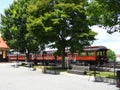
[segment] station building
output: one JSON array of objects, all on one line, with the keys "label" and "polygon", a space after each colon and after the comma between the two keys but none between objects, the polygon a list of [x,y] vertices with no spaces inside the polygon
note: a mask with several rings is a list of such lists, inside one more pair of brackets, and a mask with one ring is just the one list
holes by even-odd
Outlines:
[{"label": "station building", "polygon": [[0,62],[6,62],[8,60],[7,57],[7,53],[10,49],[10,48],[3,39],[4,38],[0,37]]}]

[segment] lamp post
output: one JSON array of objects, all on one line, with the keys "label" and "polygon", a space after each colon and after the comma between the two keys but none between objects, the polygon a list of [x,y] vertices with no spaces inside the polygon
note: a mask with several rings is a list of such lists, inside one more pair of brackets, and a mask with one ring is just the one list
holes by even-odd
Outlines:
[{"label": "lamp post", "polygon": [[42,55],[43,61],[43,65],[45,65],[45,56],[46,52],[44,50]]},{"label": "lamp post", "polygon": [[97,70],[96,65],[97,67],[96,63],[98,62],[95,62],[94,69],[94,76],[95,80],[94,80],[96,83],[96,68]]},{"label": "lamp post", "polygon": [[114,60],[114,77],[116,77],[115,71],[116,72],[115,70],[116,66],[116,60]]}]

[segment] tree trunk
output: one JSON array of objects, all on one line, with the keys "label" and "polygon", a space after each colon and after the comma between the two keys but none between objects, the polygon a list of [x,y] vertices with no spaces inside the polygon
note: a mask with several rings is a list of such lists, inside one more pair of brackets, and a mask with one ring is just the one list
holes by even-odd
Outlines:
[{"label": "tree trunk", "polygon": [[30,54],[29,50],[27,50],[26,55],[26,61],[29,62],[30,62],[29,54]]},{"label": "tree trunk", "polygon": [[62,57],[62,68],[65,68],[65,45],[63,44],[61,53]]}]

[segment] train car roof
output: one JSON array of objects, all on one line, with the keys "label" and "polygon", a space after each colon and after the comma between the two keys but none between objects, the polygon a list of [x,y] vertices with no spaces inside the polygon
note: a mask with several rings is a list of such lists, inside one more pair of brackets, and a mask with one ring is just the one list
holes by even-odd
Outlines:
[{"label": "train car roof", "polygon": [[97,51],[106,50],[108,49],[104,46],[92,46],[88,47],[86,47],[85,46],[84,51]]}]

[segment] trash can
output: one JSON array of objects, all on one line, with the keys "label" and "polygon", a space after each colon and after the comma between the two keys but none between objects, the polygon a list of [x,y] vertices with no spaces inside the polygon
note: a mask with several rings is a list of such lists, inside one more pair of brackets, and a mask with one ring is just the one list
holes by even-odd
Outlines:
[{"label": "trash can", "polygon": [[116,85],[119,89],[120,87],[120,69],[118,72],[117,70],[116,79]]}]

